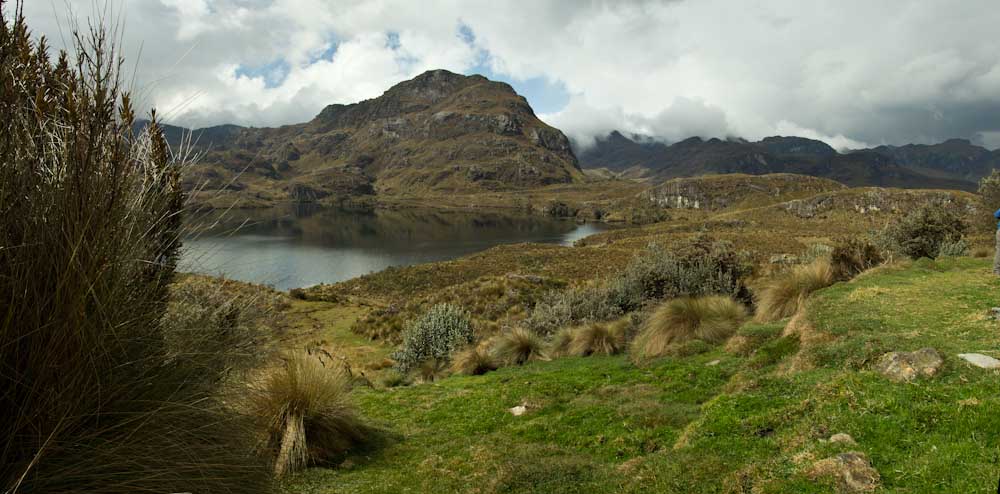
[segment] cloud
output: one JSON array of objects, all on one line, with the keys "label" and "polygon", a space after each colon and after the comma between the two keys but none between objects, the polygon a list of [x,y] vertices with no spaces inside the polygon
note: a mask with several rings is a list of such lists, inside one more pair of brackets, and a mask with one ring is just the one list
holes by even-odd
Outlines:
[{"label": "cloud", "polygon": [[[469,73],[483,68],[511,82],[546,80],[570,97],[553,99],[566,106],[549,111],[543,117],[582,142],[614,129],[643,133],[669,142],[691,135],[761,137],[781,133],[823,138],[838,148],[869,144],[939,141],[953,136],[993,143],[1000,128],[1000,40],[994,33],[1000,16],[994,0],[923,0],[919,2],[851,0],[833,2],[706,0],[611,2],[484,0],[151,0],[111,2],[125,13],[126,54],[134,59],[142,45],[138,82],[149,103],[167,111],[178,124],[203,125],[232,122],[256,125],[276,125],[308,120],[329,103],[347,103],[376,96],[393,84],[435,67]],[[58,23],[50,2],[28,2],[26,12],[34,29],[59,44]],[[66,0],[81,15],[91,14],[92,0]],[[280,78],[261,69],[280,62]]]}]

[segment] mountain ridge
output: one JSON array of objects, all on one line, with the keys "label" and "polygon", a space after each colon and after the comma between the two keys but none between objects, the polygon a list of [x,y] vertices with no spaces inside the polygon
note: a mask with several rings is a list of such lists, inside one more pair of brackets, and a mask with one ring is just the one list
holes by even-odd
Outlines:
[{"label": "mountain ridge", "polygon": [[583,169],[605,168],[628,177],[646,178],[658,183],[670,179],[720,173],[745,173],[755,175],[774,173],[793,173],[833,179],[850,186],[873,186],[915,188],[939,188],[973,190],[978,180],[1000,165],[1000,151],[990,151],[963,139],[951,139],[935,145],[910,144],[902,146],[883,146],[839,152],[823,141],[795,136],[770,136],[754,143],[746,140],[691,137],[672,144],[631,139],[617,130],[602,138],[598,138],[593,146],[577,153]]}]

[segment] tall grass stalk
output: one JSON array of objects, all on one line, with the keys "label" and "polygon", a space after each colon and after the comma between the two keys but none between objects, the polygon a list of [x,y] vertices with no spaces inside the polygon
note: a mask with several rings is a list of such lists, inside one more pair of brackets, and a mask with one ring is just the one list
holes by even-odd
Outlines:
[{"label": "tall grass stalk", "polygon": [[98,26],[74,35],[75,51],[51,61],[45,39],[33,40],[16,4],[14,18],[5,17],[6,6],[0,1],[0,328],[0,452],[0,491],[7,493],[267,492],[267,473],[253,456],[248,423],[229,411],[219,393],[225,376],[203,370],[214,367],[201,360],[219,356],[179,354],[169,348],[166,336],[171,328],[162,322],[176,261],[183,200],[179,171],[153,114],[152,123],[139,133],[133,132],[135,116],[129,94],[121,90],[121,61],[107,31]]}]

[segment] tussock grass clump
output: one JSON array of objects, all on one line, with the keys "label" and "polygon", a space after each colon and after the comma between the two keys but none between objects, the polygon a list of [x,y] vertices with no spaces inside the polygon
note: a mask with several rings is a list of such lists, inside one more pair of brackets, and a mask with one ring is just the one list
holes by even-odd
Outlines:
[{"label": "tussock grass clump", "polygon": [[763,288],[759,295],[755,320],[762,323],[771,322],[792,316],[798,309],[803,301],[813,292],[831,285],[835,282],[834,270],[830,261],[821,259],[807,265],[796,266],[791,270],[772,278]]},{"label": "tussock grass clump", "polygon": [[986,247],[976,247],[971,250],[971,256],[975,258],[986,258],[994,255],[994,249]]},{"label": "tussock grass clump", "polygon": [[572,333],[572,338],[567,349],[567,354],[577,356],[604,355],[616,355],[625,349],[627,333],[630,323],[626,320],[620,320],[612,323],[592,323],[575,329]]},{"label": "tussock grass clump", "polygon": [[274,457],[274,475],[278,476],[297,471],[309,465],[327,464],[341,457],[353,447],[362,444],[369,432],[359,420],[349,400],[351,377],[342,366],[324,367],[319,360],[303,352],[297,352],[287,357],[283,366],[264,375],[254,387],[250,411],[265,432],[263,450]]},{"label": "tussock grass clump", "polygon": [[745,306],[729,297],[721,296],[707,296],[705,297],[684,297],[670,300],[662,304],[647,318],[633,344],[633,355],[642,358],[652,358],[671,354],[671,347],[696,339],[711,343],[721,342],[736,332],[747,316]]},{"label": "tussock grass clump", "polygon": [[569,355],[569,347],[573,340],[576,328],[577,327],[563,327],[553,334],[547,348],[547,354],[551,357],[560,357]]},{"label": "tussock grass clump", "polygon": [[452,372],[464,375],[481,375],[495,370],[499,367],[494,356],[486,349],[479,346],[470,346],[454,355],[452,362]]},{"label": "tussock grass clump", "polygon": [[501,362],[512,365],[520,365],[533,360],[541,360],[547,358],[545,351],[545,343],[541,336],[526,328],[516,327],[503,333],[496,338],[492,349],[494,356]]},{"label": "tussock grass clump", "polygon": [[[229,361],[229,355],[215,355],[169,344],[174,326],[166,315],[175,266],[184,197],[180,183],[180,162],[173,158],[153,113],[151,124],[136,125],[130,95],[120,90],[120,64],[111,35],[99,27],[72,33],[76,53],[51,60],[44,40],[33,41],[22,17],[7,18],[4,13],[21,11],[0,1],[0,272],[0,411],[0,492],[91,493],[180,492],[258,493],[270,491],[268,472],[253,455],[253,434],[247,417],[231,412],[221,394],[233,371],[214,364]],[[197,321],[201,335],[216,335],[217,317]]]}]

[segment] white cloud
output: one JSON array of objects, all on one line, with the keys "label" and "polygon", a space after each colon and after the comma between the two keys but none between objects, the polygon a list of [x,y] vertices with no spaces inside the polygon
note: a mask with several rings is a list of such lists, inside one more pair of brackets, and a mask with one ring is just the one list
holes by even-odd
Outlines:
[{"label": "white cloud", "polygon": [[[851,0],[833,2],[709,0],[617,2],[466,0],[112,0],[112,4],[127,11],[125,31],[129,56],[144,40],[139,79],[150,104],[171,112],[178,124],[199,125],[227,122],[270,126],[308,120],[329,103],[345,103],[376,96],[393,84],[431,68],[470,71],[485,55],[492,70],[518,80],[539,77],[562,84],[572,96],[565,109],[544,117],[583,142],[613,129],[651,134],[668,141],[692,135],[761,137],[781,133],[823,138],[836,147],[994,135],[1000,128],[1000,38],[994,35],[1000,16],[994,0],[923,0],[919,2]],[[28,2],[26,12],[35,31],[60,40],[50,2]],[[281,59],[289,64],[288,76],[270,88],[262,77],[237,76],[236,67],[261,67]],[[463,24],[475,33],[474,47],[457,35]],[[80,13],[88,13],[92,0],[67,0]],[[315,60],[336,45],[332,58]]]}]

